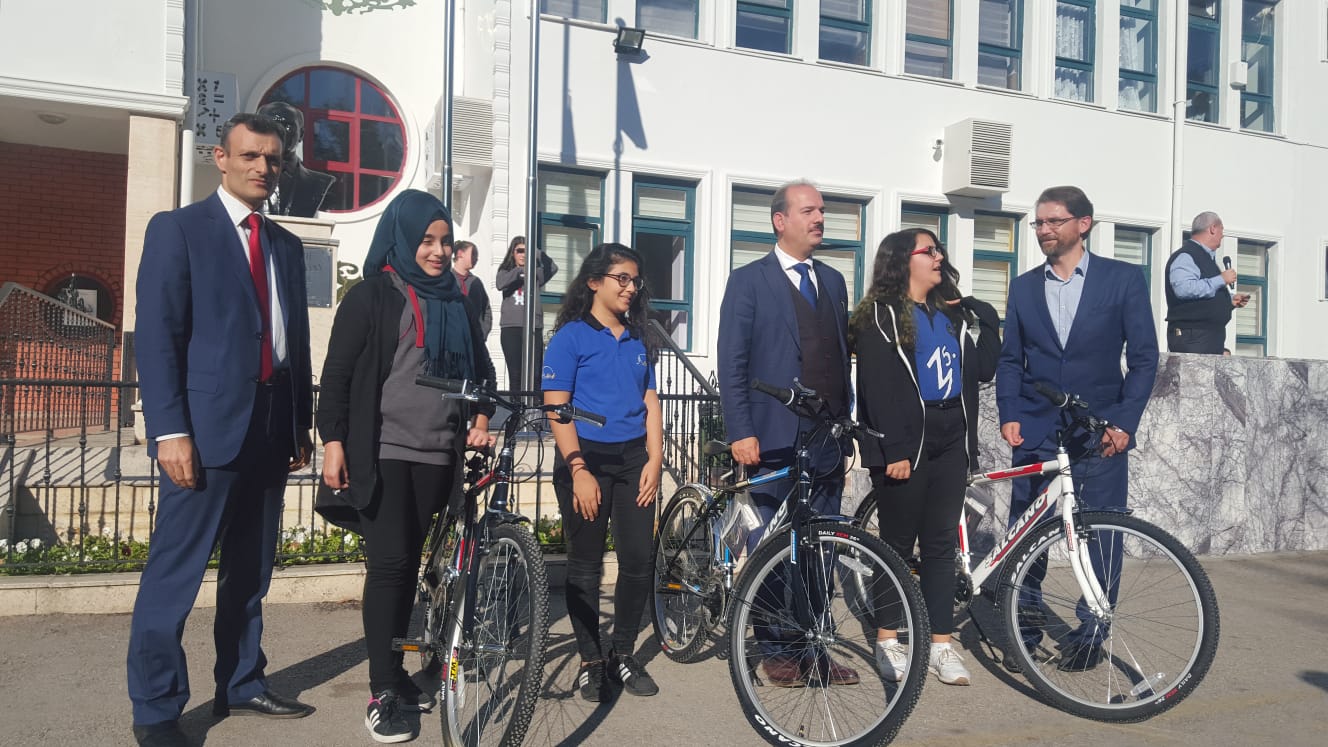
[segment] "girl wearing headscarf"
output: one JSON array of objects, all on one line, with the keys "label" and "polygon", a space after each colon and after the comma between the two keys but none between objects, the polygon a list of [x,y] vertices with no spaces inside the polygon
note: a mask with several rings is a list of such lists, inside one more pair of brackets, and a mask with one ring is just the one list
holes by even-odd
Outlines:
[{"label": "girl wearing headscarf", "polygon": [[416,736],[400,710],[430,710],[434,697],[416,686],[403,668],[403,653],[392,651],[392,638],[406,636],[415,597],[422,545],[433,515],[461,496],[458,483],[463,446],[489,446],[488,413],[479,412],[468,426],[460,404],[414,382],[419,373],[455,379],[493,379],[494,373],[472,305],[465,303],[449,261],[452,238],[452,216],[438,199],[424,191],[406,190],[393,199],[379,220],[364,266],[364,280],[350,289],[337,310],[322,376],[316,426],[325,445],[323,483],[316,508],[328,519],[365,537],[366,571],[362,607],[371,696],[364,724],[376,742],[403,742]]}]

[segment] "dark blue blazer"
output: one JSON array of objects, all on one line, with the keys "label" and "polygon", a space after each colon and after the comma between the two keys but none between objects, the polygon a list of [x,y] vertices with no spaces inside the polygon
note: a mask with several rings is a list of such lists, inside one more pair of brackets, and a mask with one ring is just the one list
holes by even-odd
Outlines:
[{"label": "dark blue blazer", "polygon": [[[204,467],[220,467],[237,457],[249,426],[260,368],[261,315],[244,248],[219,197],[215,193],[201,202],[153,216],[147,227],[137,281],[135,350],[150,457],[156,457],[156,437],[173,433],[191,434]],[[273,257],[285,326],[293,401],[292,444],[300,444],[312,423],[312,385],[304,258],[301,240],[280,225],[264,220],[264,245]]]},{"label": "dark blue blazer", "polygon": [[[763,464],[778,466],[790,463],[799,428],[799,418],[770,396],[749,389],[754,378],[775,386],[788,387],[801,373],[801,353],[797,322],[790,298],[790,283],[773,251],[762,258],[731,272],[721,306],[718,339],[718,376],[727,435],[730,442],[753,436],[760,440]],[[820,302],[832,302],[841,354],[848,360],[846,335],[848,314],[846,285],[843,275],[823,262],[813,259]],[[851,396],[852,389],[845,365],[844,395]]]},{"label": "dark blue blazer", "polygon": [[[1003,345],[996,377],[996,392],[1000,423],[1019,422],[1026,448],[1035,448],[1062,424],[1060,412],[1033,387],[1037,381],[1082,397],[1095,413],[1130,433],[1133,439],[1153,387],[1158,361],[1158,345],[1154,319],[1144,277],[1138,266],[1093,254],[1089,261],[1081,299],[1065,348],[1060,345],[1045,298],[1045,263],[1019,276],[1011,283],[1006,314]],[[1128,372],[1122,375],[1122,351]]]}]

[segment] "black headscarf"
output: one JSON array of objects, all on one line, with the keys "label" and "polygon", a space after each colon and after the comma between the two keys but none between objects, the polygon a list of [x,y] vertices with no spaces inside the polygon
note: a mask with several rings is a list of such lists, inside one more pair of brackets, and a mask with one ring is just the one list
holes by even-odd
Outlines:
[{"label": "black headscarf", "polygon": [[424,272],[416,260],[416,254],[430,224],[441,219],[452,225],[450,213],[440,200],[428,193],[414,189],[404,191],[393,198],[379,220],[364,265],[364,278],[380,275],[388,265],[424,303],[424,308],[417,315],[417,323],[422,322],[424,342],[430,373],[447,378],[473,379],[475,370],[469,323],[460,289],[453,273],[447,266],[439,277],[433,277]]}]

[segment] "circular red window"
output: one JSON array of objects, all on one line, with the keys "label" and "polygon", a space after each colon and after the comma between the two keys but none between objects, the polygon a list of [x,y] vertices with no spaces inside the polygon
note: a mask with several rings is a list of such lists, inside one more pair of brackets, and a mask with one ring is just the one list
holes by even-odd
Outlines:
[{"label": "circular red window", "polygon": [[[332,67],[318,66],[299,69],[280,80],[264,94],[259,106],[281,102],[297,109],[303,117],[301,164],[295,168],[327,173],[333,178],[319,209],[329,212],[349,212],[372,205],[388,193],[400,179],[406,155],[405,129],[399,112],[384,91],[371,82],[347,70]],[[304,182],[320,189],[327,184],[327,179],[309,175]],[[301,188],[298,180],[293,188]]]}]

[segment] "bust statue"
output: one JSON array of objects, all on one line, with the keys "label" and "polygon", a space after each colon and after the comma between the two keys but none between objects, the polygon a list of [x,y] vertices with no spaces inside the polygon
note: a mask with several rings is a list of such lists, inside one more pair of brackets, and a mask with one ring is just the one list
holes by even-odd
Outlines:
[{"label": "bust statue", "polygon": [[332,175],[308,169],[302,162],[300,151],[304,136],[304,117],[300,110],[284,102],[274,102],[263,105],[257,112],[275,121],[283,130],[283,164],[276,191],[269,199],[269,214],[314,218],[335,179]]}]

